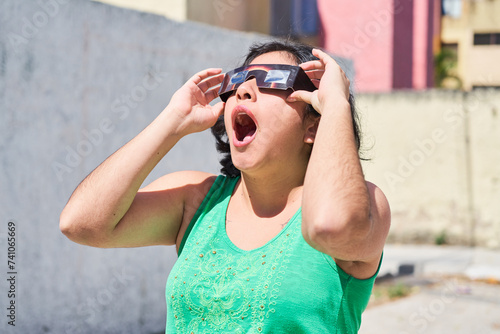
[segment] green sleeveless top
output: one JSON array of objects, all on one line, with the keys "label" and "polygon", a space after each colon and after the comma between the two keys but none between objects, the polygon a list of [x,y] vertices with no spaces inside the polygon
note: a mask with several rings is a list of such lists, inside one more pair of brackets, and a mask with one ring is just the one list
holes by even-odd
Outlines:
[{"label": "green sleeveless top", "polygon": [[239,178],[218,176],[189,225],[178,251],[178,258],[169,275],[166,286],[167,316],[166,333],[295,333],[356,333],[360,327],[361,315],[368,302],[376,275],[366,280],[359,280],[345,273],[330,256],[316,250],[306,243],[301,232],[301,213],[300,209],[278,235],[263,246],[249,251],[243,250],[234,245],[226,234],[225,224],[226,212],[231,195]]}]

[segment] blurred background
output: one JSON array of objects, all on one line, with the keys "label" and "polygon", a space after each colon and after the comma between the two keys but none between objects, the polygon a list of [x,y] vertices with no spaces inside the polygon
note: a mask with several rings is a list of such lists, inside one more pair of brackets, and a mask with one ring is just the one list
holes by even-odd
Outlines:
[{"label": "blurred background", "polygon": [[[1,333],[162,333],[166,319],[164,287],[170,269],[176,259],[174,247],[151,247],[139,249],[95,249],[71,243],[58,231],[59,214],[76,185],[102,161],[147,126],[167,105],[172,94],[194,73],[208,67],[221,67],[226,71],[240,65],[250,44],[275,38],[290,38],[324,48],[337,59],[351,80],[364,135],[362,156],[371,159],[363,164],[367,179],[377,184],[386,193],[392,208],[392,227],[389,237],[389,245],[422,245],[486,250],[496,259],[500,258],[500,65],[500,0],[380,0],[364,1],[332,0],[102,0],[2,0],[0,7],[0,207],[0,269]],[[190,169],[219,173],[215,143],[208,131],[184,138],[152,172],[145,184],[168,172]],[[8,324],[9,305],[8,224],[15,223],[16,327]],[[407,333],[422,332],[416,325]]]}]

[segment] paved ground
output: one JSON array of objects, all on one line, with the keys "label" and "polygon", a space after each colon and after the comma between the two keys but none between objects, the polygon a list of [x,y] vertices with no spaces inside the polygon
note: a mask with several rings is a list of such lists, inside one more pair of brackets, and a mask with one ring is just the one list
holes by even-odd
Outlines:
[{"label": "paved ground", "polygon": [[410,288],[408,296],[392,301],[370,304],[363,317],[360,334],[371,334],[388,333],[403,334],[424,333],[428,334],[447,333],[467,334],[476,333],[500,333],[500,251],[495,251],[476,248],[439,246],[389,245],[385,248],[384,259],[376,286],[386,287],[402,285]]}]

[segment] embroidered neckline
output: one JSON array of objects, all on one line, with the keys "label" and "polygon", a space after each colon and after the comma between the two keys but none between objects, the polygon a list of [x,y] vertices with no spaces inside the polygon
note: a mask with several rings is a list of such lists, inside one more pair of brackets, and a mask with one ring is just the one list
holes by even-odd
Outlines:
[{"label": "embroidered neckline", "polygon": [[261,251],[277,240],[277,239],[289,229],[291,225],[294,225],[298,215],[301,214],[301,206],[290,219],[284,228],[270,240],[265,244],[256,248],[250,250],[246,250],[242,249],[234,244],[229,237],[227,233],[226,226],[227,212],[229,205],[230,200],[233,195],[234,189],[239,182],[235,182],[233,186],[230,190],[230,195],[225,198],[223,203],[224,207],[224,215],[221,215],[218,221],[218,227],[222,233],[222,237],[225,244],[235,251],[242,254],[256,252]]}]

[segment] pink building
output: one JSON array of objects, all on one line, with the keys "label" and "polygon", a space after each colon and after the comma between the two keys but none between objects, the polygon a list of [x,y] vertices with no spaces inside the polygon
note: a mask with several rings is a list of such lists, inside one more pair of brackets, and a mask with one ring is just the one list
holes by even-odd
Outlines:
[{"label": "pink building", "polygon": [[386,92],[396,89],[425,89],[434,86],[433,69],[433,59],[435,52],[439,47],[441,0],[372,0],[368,1],[358,0],[317,0],[321,26],[320,35],[322,39],[322,46],[331,53],[354,60],[355,75],[354,90],[360,92]]}]

